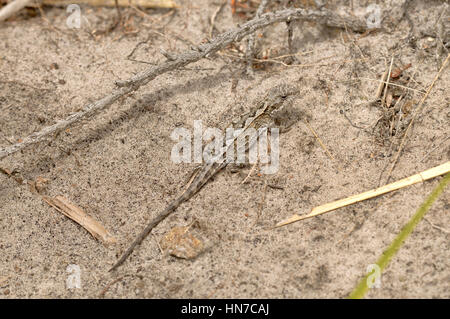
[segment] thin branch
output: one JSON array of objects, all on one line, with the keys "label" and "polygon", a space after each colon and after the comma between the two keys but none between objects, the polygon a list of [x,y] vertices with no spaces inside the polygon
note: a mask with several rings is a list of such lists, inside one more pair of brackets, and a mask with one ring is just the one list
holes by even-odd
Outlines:
[{"label": "thin branch", "polygon": [[106,108],[123,96],[138,89],[154,79],[161,74],[180,68],[197,61],[226,47],[230,44],[241,40],[246,36],[253,33],[257,30],[276,23],[285,21],[289,19],[294,20],[302,19],[310,21],[314,21],[332,27],[343,27],[345,25],[355,31],[362,32],[366,29],[366,24],[357,18],[353,17],[343,17],[331,11],[323,9],[319,11],[315,10],[289,9],[265,14],[258,18],[252,19],[238,28],[225,32],[213,39],[208,43],[200,45],[178,55],[173,56],[174,61],[166,61],[141,72],[127,80],[123,81],[116,81],[116,85],[120,88],[114,90],[108,95],[93,103],[87,104],[83,109],[52,125],[32,134],[19,143],[0,149],[0,160],[26,147],[36,143],[51,134],[64,129],[76,122],[89,117],[98,111]]},{"label": "thin branch", "polygon": [[[251,33],[248,39],[248,43],[246,52],[247,66],[247,74],[251,74],[253,70],[252,68],[254,55],[255,43],[255,33]],[[261,0],[261,1],[255,15],[256,18],[259,18],[263,13],[267,6],[268,2],[268,0]]]},{"label": "thin branch", "polygon": [[116,81],[116,85],[120,87],[129,86],[138,86],[146,84],[161,74],[178,68],[199,60],[226,47],[232,43],[240,41],[246,36],[260,29],[270,25],[290,19],[295,20],[303,19],[309,21],[314,21],[332,27],[336,27],[343,28],[345,25],[355,31],[362,32],[366,29],[366,24],[357,18],[351,17],[343,17],[331,11],[322,9],[321,11],[313,10],[298,9],[293,9],[283,10],[271,13],[267,13],[258,18],[252,19],[238,28],[221,34],[208,43],[197,46],[188,51],[178,55],[174,61],[168,61],[157,66],[148,69],[140,73],[125,81]]},{"label": "thin branch", "polygon": [[36,132],[25,138],[24,138],[22,142],[0,149],[0,159],[2,159],[9,155],[14,153],[28,146],[36,143],[42,140],[47,136],[65,128],[80,120],[88,117],[97,111],[107,107],[124,95],[133,91],[133,88],[122,88],[117,90],[103,98],[93,103],[87,105],[80,111],[72,114],[65,119],[61,120],[50,126],[46,127],[40,131]]},{"label": "thin branch", "polygon": [[215,27],[215,20],[217,16],[222,10],[225,6],[227,4],[228,0],[223,0],[222,2],[214,12],[212,16],[211,15],[210,23],[211,23],[209,35],[211,39],[212,38],[214,29]]}]

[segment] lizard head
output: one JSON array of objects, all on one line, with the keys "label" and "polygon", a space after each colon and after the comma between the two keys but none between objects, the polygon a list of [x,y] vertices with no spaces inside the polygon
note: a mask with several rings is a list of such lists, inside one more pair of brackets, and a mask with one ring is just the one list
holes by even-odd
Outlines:
[{"label": "lizard head", "polygon": [[294,102],[299,95],[301,94],[300,90],[297,86],[286,84],[280,84],[269,90],[268,95],[269,104],[268,108],[268,112],[273,121],[274,125],[278,127],[283,131],[287,131],[290,127],[303,117],[305,117],[305,113],[296,106]]}]

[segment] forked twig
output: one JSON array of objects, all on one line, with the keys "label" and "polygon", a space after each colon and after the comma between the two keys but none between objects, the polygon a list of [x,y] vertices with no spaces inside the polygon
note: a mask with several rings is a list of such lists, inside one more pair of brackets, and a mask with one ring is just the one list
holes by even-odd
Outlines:
[{"label": "forked twig", "polygon": [[119,88],[115,89],[111,93],[95,102],[87,104],[81,111],[72,114],[65,119],[61,120],[50,126],[44,128],[40,131],[36,132],[25,138],[19,143],[0,149],[0,159],[6,158],[5,157],[42,140],[47,136],[58,131],[66,128],[78,121],[87,118],[97,112],[106,108],[123,96],[137,90],[160,75],[187,65],[197,61],[226,47],[230,44],[241,40],[246,36],[253,33],[257,30],[278,22],[282,22],[288,19],[295,20],[302,19],[310,21],[315,21],[322,24],[333,27],[342,27],[345,25],[356,31],[361,32],[366,29],[366,24],[357,18],[353,17],[343,17],[331,11],[323,9],[319,11],[315,10],[307,10],[299,8],[297,9],[289,9],[265,14],[258,18],[253,19],[247,22],[238,28],[225,32],[213,39],[208,43],[203,44],[177,55],[173,55],[173,60],[163,62],[158,65],[151,67],[124,81],[117,81],[116,84]]}]

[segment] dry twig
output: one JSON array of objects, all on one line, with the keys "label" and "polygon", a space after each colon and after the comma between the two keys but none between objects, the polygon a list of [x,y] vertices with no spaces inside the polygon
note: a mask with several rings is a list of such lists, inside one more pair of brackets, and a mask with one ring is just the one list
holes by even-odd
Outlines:
[{"label": "dry twig", "polygon": [[[248,43],[246,52],[247,66],[247,73],[250,74],[254,70],[252,69],[253,63],[255,44],[255,33],[253,33],[249,35],[248,39]],[[263,13],[267,6],[268,2],[268,0],[261,0],[261,1],[255,15],[256,18],[259,18]]]},{"label": "dry twig", "polygon": [[119,88],[114,90],[108,95],[92,103],[88,104],[80,111],[72,114],[65,119],[61,120],[56,123],[30,135],[22,140],[22,142],[0,149],[0,160],[5,157],[42,140],[49,135],[66,128],[74,123],[87,118],[99,111],[105,109],[120,98],[138,89],[162,74],[180,68],[197,61],[226,47],[230,44],[241,40],[246,36],[253,33],[257,30],[288,19],[295,20],[302,19],[310,21],[314,21],[332,27],[343,27],[345,25],[355,31],[362,32],[366,29],[366,24],[357,18],[353,17],[343,17],[331,11],[323,9],[319,11],[315,10],[307,10],[299,8],[279,11],[265,14],[258,18],[252,19],[238,28],[225,32],[213,39],[208,43],[202,44],[178,55],[175,55],[173,61],[166,61],[141,72],[127,80],[123,81],[117,81],[116,84]]},{"label": "dry twig", "polygon": [[209,37],[212,38],[214,29],[215,27],[215,20],[217,16],[222,10],[225,6],[227,4],[228,0],[223,0],[222,2],[214,12],[212,16],[211,17],[210,21],[211,25],[210,28]]}]

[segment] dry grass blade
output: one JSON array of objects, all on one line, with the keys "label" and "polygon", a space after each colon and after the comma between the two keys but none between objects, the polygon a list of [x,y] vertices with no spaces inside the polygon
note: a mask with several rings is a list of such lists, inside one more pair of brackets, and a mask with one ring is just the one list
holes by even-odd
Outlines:
[{"label": "dry grass blade", "polygon": [[[370,81],[379,82],[382,86],[386,85],[398,87],[403,89],[415,92],[422,94],[423,94],[427,93],[423,90],[422,90],[411,88],[410,87],[398,84],[389,82],[387,81],[374,79],[362,77],[357,77],[359,78],[353,78],[356,80],[366,80]],[[376,98],[378,98],[380,97],[377,90],[377,93]]]},{"label": "dry grass blade", "polygon": [[[131,5],[138,6],[142,8],[178,8],[177,4],[172,0],[118,0],[118,6],[127,7]],[[102,6],[115,7],[115,0],[43,0],[43,4],[48,5],[61,6],[65,6],[71,4],[85,4],[93,6]]]},{"label": "dry grass blade", "polygon": [[58,196],[51,198],[43,195],[43,200],[60,212],[69,218],[73,220],[79,224],[83,227],[95,238],[101,240],[105,244],[113,244],[117,242],[115,238],[97,221],[93,218],[85,213],[82,209],[70,203],[67,199],[62,196]]},{"label": "dry grass blade", "polygon": [[16,0],[9,3],[4,7],[0,10],[0,22],[7,19],[17,12],[19,11],[26,6],[32,1],[30,0]]},{"label": "dry grass blade", "polygon": [[384,107],[385,103],[387,92],[389,86],[389,82],[391,77],[392,68],[394,59],[394,56],[392,56],[391,61],[389,68],[387,79],[387,82],[385,84],[383,96],[381,102]]},{"label": "dry grass blade", "polygon": [[337,166],[338,171],[341,171],[340,165],[338,163],[331,153],[330,153],[328,149],[316,132],[311,126],[307,120],[304,120],[304,121],[308,128],[310,130],[317,140],[322,148],[326,153],[331,160],[332,160],[333,164],[336,164]]},{"label": "dry grass blade", "polygon": [[379,99],[380,98],[383,91],[384,86],[386,82],[385,82],[387,78],[389,70],[390,69],[386,69],[384,73],[382,75],[381,79],[379,80],[380,82],[376,92],[375,99]]},{"label": "dry grass blade", "polygon": [[450,172],[450,161],[443,164],[403,179],[390,184],[355,195],[313,208],[309,214],[303,215],[295,214],[289,218],[276,224],[274,228],[280,227],[298,221],[317,216],[355,203],[372,198],[421,182]]}]

